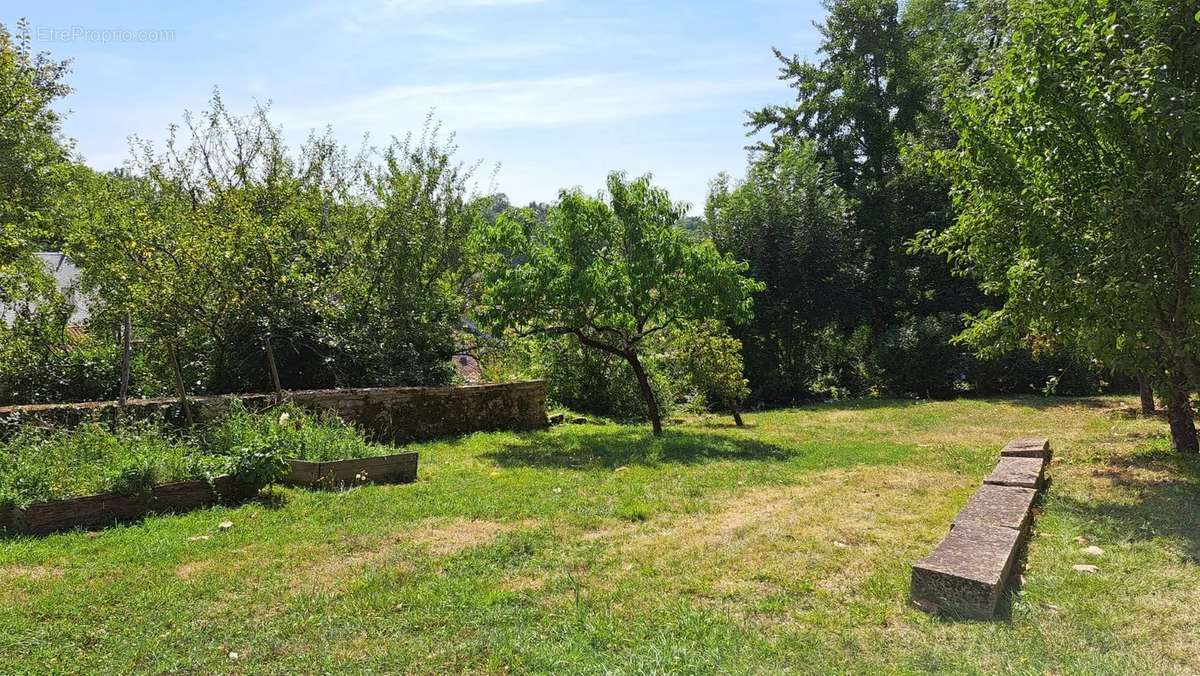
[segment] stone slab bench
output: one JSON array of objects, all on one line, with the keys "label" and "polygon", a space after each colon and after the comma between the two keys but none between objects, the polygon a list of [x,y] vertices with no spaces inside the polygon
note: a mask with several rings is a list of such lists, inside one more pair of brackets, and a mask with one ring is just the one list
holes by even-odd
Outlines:
[{"label": "stone slab bench", "polygon": [[954,520],[950,528],[955,528],[963,524],[971,524],[1010,528],[1019,532],[1023,538],[1027,535],[1032,518],[1032,507],[1037,494],[1035,490],[1020,487],[984,484],[975,494]]},{"label": "stone slab bench", "polygon": [[1001,451],[1001,457],[1029,457],[1040,458],[1044,464],[1049,463],[1052,458],[1052,454],[1049,442],[1047,438],[1028,437],[1011,440]]},{"label": "stone slab bench", "polygon": [[950,531],[933,552],[912,566],[911,593],[914,603],[920,608],[973,619],[994,619],[1003,592],[1032,527],[1033,506],[1039,492],[1046,484],[1045,469],[1052,455],[1047,439],[1016,439],[1004,447],[996,467],[951,524]]},{"label": "stone slab bench", "polygon": [[955,526],[932,553],[918,561],[912,568],[912,597],[916,600],[931,604],[941,612],[974,619],[991,619],[995,614],[1000,597],[1015,560],[1021,532],[1012,528],[991,526],[965,522]]},{"label": "stone slab bench", "polygon": [[1040,490],[1045,482],[1045,464],[1042,459],[1034,457],[1024,457],[1002,456],[993,471],[985,478],[984,483],[993,485],[1018,487],[1036,490]]}]

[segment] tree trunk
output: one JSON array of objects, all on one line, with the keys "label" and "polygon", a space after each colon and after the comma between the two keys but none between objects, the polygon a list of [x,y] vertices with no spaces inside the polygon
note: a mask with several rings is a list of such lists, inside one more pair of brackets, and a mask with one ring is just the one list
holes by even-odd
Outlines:
[{"label": "tree trunk", "polygon": [[168,344],[169,355],[175,379],[176,392],[185,416],[186,423],[189,427],[193,425],[194,421],[186,392],[184,381],[175,346],[173,342]]},{"label": "tree trunk", "polygon": [[738,408],[735,403],[735,405],[731,406],[731,410],[735,423],[736,427],[744,427],[744,423],[740,415]]},{"label": "tree trunk", "polygon": [[1149,378],[1143,373],[1139,373],[1137,377],[1140,399],[1141,412],[1146,415],[1153,415],[1156,411],[1154,397]]},{"label": "tree trunk", "polygon": [[662,434],[662,425],[661,418],[653,390],[646,373],[638,358],[636,352],[630,352],[626,354],[626,358],[634,371],[638,381],[643,400],[647,408],[647,412],[652,424],[654,434],[658,436]]},{"label": "tree trunk", "polygon": [[1182,358],[1176,357],[1169,375],[1169,381],[1167,408],[1173,448],[1176,452],[1191,454],[1200,453],[1190,400],[1190,389],[1186,373],[1182,368]]},{"label": "tree trunk", "polygon": [[263,337],[269,369],[275,394],[278,400],[282,400],[283,392],[273,350],[270,334],[268,333]]}]

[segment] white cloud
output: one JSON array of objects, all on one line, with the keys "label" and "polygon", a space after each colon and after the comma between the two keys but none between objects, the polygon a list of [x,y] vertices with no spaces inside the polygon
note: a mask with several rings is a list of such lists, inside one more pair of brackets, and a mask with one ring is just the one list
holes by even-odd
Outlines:
[{"label": "white cloud", "polygon": [[328,125],[387,133],[393,130],[411,128],[411,122],[424,116],[430,109],[452,130],[532,128],[602,122],[682,113],[726,105],[731,95],[768,90],[778,86],[773,77],[739,80],[708,80],[692,76],[675,79],[649,79],[635,74],[611,73],[534,79],[419,85],[394,85],[334,103],[310,106],[278,106],[275,111],[287,127],[313,128]]}]

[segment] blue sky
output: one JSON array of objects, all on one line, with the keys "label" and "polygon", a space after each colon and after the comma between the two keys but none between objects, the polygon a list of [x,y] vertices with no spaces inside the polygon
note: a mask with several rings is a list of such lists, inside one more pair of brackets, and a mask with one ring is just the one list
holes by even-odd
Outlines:
[{"label": "blue sky", "polygon": [[[30,20],[35,47],[74,61],[65,131],[89,164],[102,170],[118,166],[126,159],[130,134],[158,140],[184,110],[201,110],[215,85],[233,110],[248,110],[254,100],[272,103],[272,117],[293,141],[329,124],[343,141],[356,145],[366,133],[374,145],[419,129],[430,109],[456,136],[462,160],[483,162],[479,188],[505,191],[515,203],[553,199],[559,188],[578,185],[595,193],[609,169],[650,173],[677,198],[701,208],[709,180],[721,171],[742,175],[745,162],[745,109],[791,100],[770,47],[811,56],[819,38],[813,23],[824,16],[818,0],[606,2],[575,0],[314,0],[310,2],[205,3],[7,3],[0,20],[11,27],[20,16]],[[117,39],[92,32],[107,29],[128,31]]]}]

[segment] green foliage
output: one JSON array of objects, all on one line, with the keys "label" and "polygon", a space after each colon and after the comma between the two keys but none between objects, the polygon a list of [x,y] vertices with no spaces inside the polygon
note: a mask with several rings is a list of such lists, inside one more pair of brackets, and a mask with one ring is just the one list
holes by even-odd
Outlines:
[{"label": "green foliage", "polygon": [[63,81],[68,69],[68,63],[53,60],[46,53],[33,53],[28,23],[20,21],[14,33],[0,23],[0,304],[13,299],[15,287],[23,286],[22,278],[33,269],[25,255],[33,243],[44,235],[69,151],[60,138],[60,119],[52,104],[71,90]]},{"label": "green foliage", "polygon": [[696,324],[682,326],[667,334],[665,340],[668,352],[666,358],[678,375],[676,382],[690,390],[694,397],[699,397],[719,410],[736,413],[749,395],[748,380],[744,377],[740,342],[731,336],[726,326],[720,322],[709,321]]},{"label": "green foliage", "polygon": [[[368,443],[359,429],[332,413],[313,414],[289,404],[262,413],[250,411],[239,404],[203,433],[204,445],[209,452],[238,458],[235,465],[241,474],[276,480],[286,468],[286,459],[299,459],[313,461],[326,461],[378,456],[396,452],[392,447]],[[275,472],[281,462],[284,469]]]},{"label": "green foliage", "polygon": [[[0,405],[116,399],[119,390],[121,350],[116,341],[99,332],[78,333],[68,330],[67,323],[73,309],[56,293],[47,293],[36,307],[18,311],[10,324],[0,324]],[[167,388],[144,355],[136,355],[131,364],[131,393],[135,396],[157,396],[165,393]]]},{"label": "green foliage", "polygon": [[466,189],[471,172],[454,163],[454,146],[440,142],[436,127],[428,126],[423,137],[396,141],[382,151],[377,165],[366,151],[353,155],[326,135],[312,136],[296,151],[288,147],[262,106],[246,117],[233,115],[215,93],[208,109],[173,128],[163,151],[139,141],[131,172],[102,175],[80,168],[76,177],[78,196],[64,216],[66,249],[81,269],[98,314],[111,320],[131,312],[135,331],[167,374],[167,349],[177,347],[189,390],[202,392],[261,391],[272,388],[267,347],[269,340],[283,388],[446,384],[453,374],[449,362],[466,295],[464,244],[480,209]]},{"label": "green foliage", "polygon": [[590,197],[577,190],[563,191],[543,222],[529,211],[508,213],[478,230],[473,238],[485,275],[480,314],[496,335],[556,334],[574,336],[583,346],[625,359],[638,379],[644,404],[657,432],[661,426],[651,384],[638,355],[642,340],[686,321],[708,319],[746,320],[750,315],[751,296],[761,285],[742,276],[746,266],[718,252],[711,242],[692,240],[677,225],[685,210],[671,201],[666,191],[652,186],[648,177],[631,180],[616,172],[609,176],[607,196]]},{"label": "green foliage", "polygon": [[[646,407],[642,397],[637,379],[624,359],[603,352],[582,347],[574,338],[556,338],[546,340],[540,354],[540,368],[535,376],[547,380],[547,398],[555,404],[577,412],[628,422],[644,422],[648,420]],[[660,415],[669,416],[674,412],[679,388],[669,374],[669,370],[656,355],[646,355],[644,364]]]},{"label": "green foliage", "polygon": [[[1005,30],[1010,39],[988,55],[985,79],[950,98],[958,142],[953,152],[944,153],[961,213],[954,227],[932,241],[958,265],[980,278],[985,288],[1006,298],[1003,312],[987,316],[993,331],[1083,348],[1115,366],[1134,368],[1154,362],[1159,380],[1170,381],[1170,400],[1182,416],[1177,433],[1192,427],[1186,401],[1195,384],[1198,304],[1194,274],[1200,259],[1200,132],[1200,48],[1196,39],[1195,2],[1113,0],[1109,2],[1024,0],[1010,3]],[[1195,449],[1194,433],[1177,438],[1177,444]]]},{"label": "green foliage", "polygon": [[428,124],[419,140],[410,136],[385,148],[382,165],[370,169],[367,178],[368,198],[372,206],[362,227],[347,232],[348,260],[335,281],[336,310],[328,327],[328,340],[343,356],[342,379],[365,385],[439,385],[449,383],[453,373],[449,360],[455,349],[454,336],[464,314],[473,270],[468,263],[466,245],[470,233],[483,218],[487,204],[472,198],[468,186],[474,170],[456,162],[453,139],[443,143],[439,138],[439,127]]},{"label": "green foliage", "polygon": [[145,493],[154,485],[174,481],[207,477],[227,473],[231,466],[225,459],[203,454],[189,441],[172,439],[152,427],[131,427],[112,432],[100,425],[89,424],[73,431],[50,431],[34,428],[26,428],[10,439],[0,444],[0,503],[24,506],[34,502],[49,501],[105,492],[133,495]]},{"label": "green foliage", "polygon": [[736,332],[743,342],[746,358],[746,371],[760,399],[777,402],[793,400],[809,394],[813,368],[805,353],[819,332],[851,321],[864,310],[855,290],[863,261],[851,220],[851,204],[829,170],[818,158],[812,142],[792,142],[783,144],[777,153],[763,154],[750,163],[745,181],[732,185],[724,175],[713,183],[705,210],[712,240],[721,252],[748,263],[749,274],[764,284],[755,296],[756,310],[752,322]]}]

